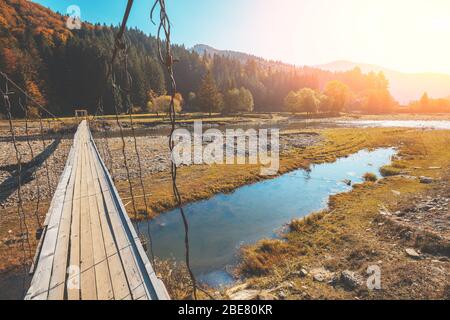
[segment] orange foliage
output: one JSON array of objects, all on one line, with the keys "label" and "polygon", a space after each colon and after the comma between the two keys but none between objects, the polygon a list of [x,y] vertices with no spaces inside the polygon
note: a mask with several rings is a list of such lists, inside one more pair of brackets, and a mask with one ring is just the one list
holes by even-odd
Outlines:
[{"label": "orange foliage", "polygon": [[26,88],[29,95],[37,102],[42,105],[44,105],[46,104],[46,100],[40,90],[36,83],[31,80],[27,80],[26,83]]},{"label": "orange foliage", "polygon": [[53,45],[54,40],[66,41],[72,34],[70,30],[65,27],[65,17],[53,12],[50,10],[38,4],[25,0],[2,0],[0,3],[0,28],[8,30],[13,35],[17,37],[23,34],[27,29],[31,31],[36,35],[42,34],[47,41],[49,45]]},{"label": "orange foliage", "polygon": [[0,52],[1,53],[3,62],[5,66],[5,72],[9,74],[10,74],[14,73],[17,67],[17,56],[13,49],[7,48],[3,48],[2,52]]}]

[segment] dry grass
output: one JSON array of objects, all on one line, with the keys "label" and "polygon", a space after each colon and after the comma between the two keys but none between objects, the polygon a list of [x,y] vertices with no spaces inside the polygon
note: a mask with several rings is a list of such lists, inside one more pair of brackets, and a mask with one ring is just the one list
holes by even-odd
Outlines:
[{"label": "dry grass", "polygon": [[[448,280],[449,262],[442,262],[441,266],[448,272],[439,274],[428,258],[421,260],[413,260],[405,255],[404,246],[414,247],[433,254],[448,254],[449,242],[428,232],[420,232],[420,235],[409,241],[397,242],[398,235],[395,224],[388,224],[380,214],[380,204],[395,212],[411,201],[412,197],[429,192],[434,186],[421,184],[416,179],[399,176],[384,179],[377,182],[367,182],[356,186],[352,192],[341,194],[331,197],[328,211],[314,214],[307,218],[291,222],[291,231],[286,235],[282,247],[279,240],[272,240],[273,247],[268,239],[255,245],[245,247],[242,253],[241,273],[249,277],[248,282],[251,287],[267,290],[287,281],[292,285],[288,298],[293,299],[314,298],[336,299],[360,297],[360,298],[415,299],[448,298]],[[440,131],[420,132],[410,130],[396,133],[395,138],[391,145],[397,146],[404,159],[400,162],[405,172],[413,176],[427,175],[437,179],[449,179],[448,173],[443,170],[429,170],[430,167],[448,168],[450,164],[450,132]],[[303,267],[308,269],[322,266],[332,271],[354,270],[365,276],[368,265],[379,264],[382,268],[383,290],[370,292],[366,291],[349,291],[323,283],[315,282],[309,277],[303,278],[295,274]],[[382,145],[387,138],[383,131],[378,131],[378,135],[371,135],[373,141],[378,139]],[[274,249],[269,252],[263,249],[267,247]],[[427,146],[425,152],[423,145]]]},{"label": "dry grass", "polygon": [[[397,145],[399,135],[414,131],[406,129],[382,129],[378,128],[362,129],[346,129],[301,130],[305,133],[317,133],[323,136],[323,140],[315,145],[301,149],[294,149],[288,153],[281,156],[279,175],[301,168],[307,168],[312,164],[316,164],[328,162],[333,162],[338,158],[354,153],[365,148],[376,148]],[[178,178],[178,185],[181,191],[184,202],[189,202],[207,199],[218,193],[228,193],[239,187],[273,177],[261,176],[259,165],[199,165],[197,166],[183,167],[179,169]],[[174,208],[175,204],[173,198],[171,181],[169,172],[162,172],[145,177],[146,192],[150,194],[147,198],[151,211],[148,216],[153,217],[162,212]],[[118,189],[123,199],[128,199],[130,195],[128,181],[121,181],[117,183]],[[137,198],[138,212],[145,212],[143,198]],[[131,218],[135,218],[130,204],[127,208]],[[138,181],[132,181],[133,186],[140,191]],[[403,143],[408,144],[414,144],[410,142],[407,134]],[[140,219],[145,218],[145,214],[135,216]]]},{"label": "dry grass", "polygon": [[368,172],[363,175],[363,177],[364,181],[369,182],[376,182],[378,179],[376,175],[376,174],[369,172]]}]

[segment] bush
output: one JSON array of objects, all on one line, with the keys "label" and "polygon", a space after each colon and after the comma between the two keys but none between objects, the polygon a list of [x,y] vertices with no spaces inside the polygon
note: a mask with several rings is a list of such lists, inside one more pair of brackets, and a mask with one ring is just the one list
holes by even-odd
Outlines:
[{"label": "bush", "polygon": [[376,182],[378,180],[377,176],[373,173],[368,172],[363,175],[363,179],[367,182]]},{"label": "bush", "polygon": [[[28,107],[27,114],[30,119],[38,119],[40,117],[40,113],[39,108],[33,106],[29,106],[31,107]],[[1,115],[0,117],[1,119]]]},{"label": "bush", "polygon": [[401,170],[392,166],[388,165],[389,166],[384,166],[381,168],[380,169],[380,174],[384,177],[400,175],[401,174]]}]

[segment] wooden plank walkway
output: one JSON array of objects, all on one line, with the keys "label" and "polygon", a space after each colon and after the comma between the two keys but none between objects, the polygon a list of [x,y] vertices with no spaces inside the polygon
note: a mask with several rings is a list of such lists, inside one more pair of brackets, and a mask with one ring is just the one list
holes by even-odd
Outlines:
[{"label": "wooden plank walkway", "polygon": [[83,121],[79,126],[64,170],[51,204],[45,223],[45,228],[37,258],[36,264],[33,268],[33,279],[25,299],[30,300],[119,300],[125,299],[142,300],[165,300],[169,299],[165,286],[157,277],[144,250],[103,161],[97,149],[87,123]]}]

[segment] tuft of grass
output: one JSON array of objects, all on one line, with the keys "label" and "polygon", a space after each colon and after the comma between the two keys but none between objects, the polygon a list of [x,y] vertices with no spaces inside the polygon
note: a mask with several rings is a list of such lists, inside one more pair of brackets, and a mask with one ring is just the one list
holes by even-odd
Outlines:
[{"label": "tuft of grass", "polygon": [[255,247],[251,245],[242,247],[240,252],[242,260],[242,262],[239,266],[237,272],[242,275],[254,275],[261,276],[269,274],[273,270],[273,266],[281,259],[282,260],[284,255],[289,252],[287,244],[281,240],[273,239],[265,239],[258,242],[258,247],[255,251]]},{"label": "tuft of grass", "polygon": [[376,174],[368,172],[363,175],[363,179],[367,182],[376,182],[378,179],[376,175]]},{"label": "tuft of grass", "polygon": [[402,172],[400,169],[395,167],[391,165],[386,165],[388,166],[382,166],[384,167],[380,168],[380,174],[384,177],[396,176],[401,174]]},{"label": "tuft of grass", "polygon": [[[397,229],[391,227],[388,218],[380,215],[380,204],[393,211],[406,209],[417,196],[424,197],[433,186],[420,184],[417,180],[398,176],[386,179],[381,183],[365,183],[357,185],[351,192],[332,196],[329,201],[330,213],[325,212],[323,219],[313,219],[314,215],[290,223],[290,231],[284,235],[285,241],[282,250],[270,253],[261,251],[261,243],[246,247],[243,262],[244,266],[253,266],[260,273],[251,274],[252,268],[244,269],[247,283],[261,290],[269,290],[287,279],[303,292],[306,291],[310,299],[351,299],[355,297],[355,292],[348,292],[339,288],[315,282],[309,277],[297,276],[299,268],[294,266],[301,266],[308,270],[319,267],[324,267],[328,270],[338,272],[345,270],[352,270],[362,275],[366,274],[368,266],[372,265],[374,261],[383,261],[384,290],[367,293],[357,293],[360,298],[375,299],[442,299],[448,291],[448,286],[431,272],[427,260],[413,261],[405,255],[404,247],[415,247],[425,252],[448,256],[448,243],[423,232],[409,240],[399,239],[398,235],[407,228],[402,224],[395,225]],[[408,131],[397,131],[394,135],[392,130],[384,131],[380,130],[371,130],[375,134],[368,138],[371,146],[379,147],[385,145],[396,146],[403,156],[392,165],[385,167],[383,171],[398,174],[400,170],[417,175],[427,174],[448,179],[448,169],[430,171],[422,168],[434,167],[446,168],[450,167],[450,149],[445,147],[450,139],[450,131],[430,131],[426,132]],[[285,290],[288,299],[302,298],[296,289]],[[421,291],[411,290],[411,282],[422,283]],[[416,147],[420,144],[427,145],[427,155]],[[400,191],[400,195],[393,197],[392,190]],[[333,135],[337,138],[336,132],[327,131],[327,135]]]}]

